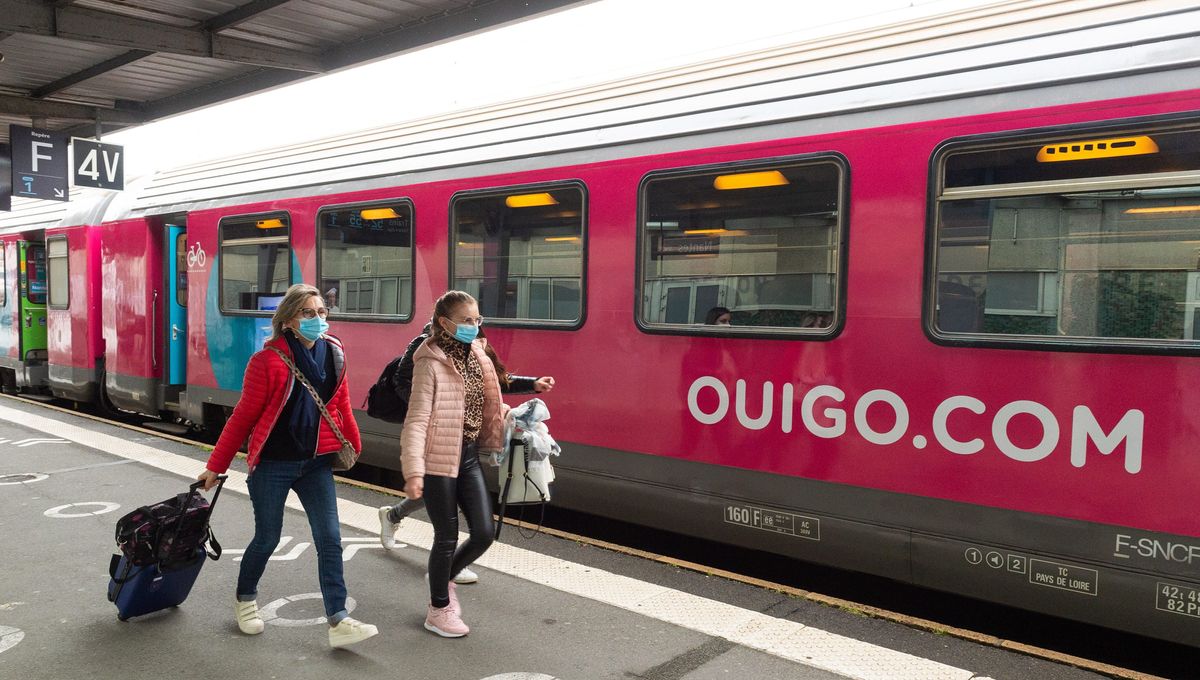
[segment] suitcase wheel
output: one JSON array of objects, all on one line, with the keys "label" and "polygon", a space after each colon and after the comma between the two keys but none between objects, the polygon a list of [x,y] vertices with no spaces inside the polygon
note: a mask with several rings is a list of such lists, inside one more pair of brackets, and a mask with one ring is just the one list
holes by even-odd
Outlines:
[{"label": "suitcase wheel", "polygon": [[118,615],[118,619],[123,622],[127,622],[129,617],[121,615]]}]

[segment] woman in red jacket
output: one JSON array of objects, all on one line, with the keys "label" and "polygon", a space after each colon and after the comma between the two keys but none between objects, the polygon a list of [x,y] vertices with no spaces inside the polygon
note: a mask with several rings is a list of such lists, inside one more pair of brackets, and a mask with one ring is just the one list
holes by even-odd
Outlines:
[{"label": "woman in red jacket", "polygon": [[[242,395],[209,458],[206,471],[198,477],[209,489],[229,466],[238,449],[249,439],[247,485],[254,510],[255,534],[241,561],[234,612],[241,632],[259,635],[265,628],[256,603],[258,583],[280,539],[287,495],[293,489],[306,510],[318,554],[318,573],[328,621],[330,645],[339,648],[377,635],[377,627],[351,619],[346,609],[347,592],[343,576],[342,547],[332,464],[343,437],[361,451],[360,436],[349,401],[344,350],[337,339],[328,335],[327,311],[319,290],[306,284],[291,285],[272,317],[273,334],[263,349],[252,356],[245,372]],[[285,354],[317,392],[339,430],[340,436],[323,416],[309,391],[301,384],[280,354]]]}]

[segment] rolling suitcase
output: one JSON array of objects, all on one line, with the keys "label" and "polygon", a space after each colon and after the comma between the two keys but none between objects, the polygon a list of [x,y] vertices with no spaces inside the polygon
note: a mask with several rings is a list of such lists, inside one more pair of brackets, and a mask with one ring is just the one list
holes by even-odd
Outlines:
[{"label": "rolling suitcase", "polygon": [[177,606],[186,600],[206,560],[219,558],[221,549],[209,527],[209,519],[226,477],[222,476],[210,502],[199,493],[200,481],[191,485],[188,492],[156,504],[139,508],[119,520],[117,526],[117,541],[122,553],[113,555],[109,567],[108,599],[116,605],[119,619],[124,621],[130,618]]}]

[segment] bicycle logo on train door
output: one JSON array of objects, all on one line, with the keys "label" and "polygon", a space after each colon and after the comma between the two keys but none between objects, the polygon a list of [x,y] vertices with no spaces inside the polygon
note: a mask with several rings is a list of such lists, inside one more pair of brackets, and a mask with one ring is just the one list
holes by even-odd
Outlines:
[{"label": "bicycle logo on train door", "polygon": [[189,246],[187,250],[186,260],[189,270],[199,268],[203,268],[206,264],[207,258],[205,252],[200,244],[196,243]]}]

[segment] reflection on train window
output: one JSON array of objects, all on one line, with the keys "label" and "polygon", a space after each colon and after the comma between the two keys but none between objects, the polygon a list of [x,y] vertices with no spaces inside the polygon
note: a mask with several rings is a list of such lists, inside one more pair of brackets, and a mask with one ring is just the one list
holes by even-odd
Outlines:
[{"label": "reflection on train window", "polygon": [[7,242],[0,242],[0,306],[7,305]]},{"label": "reflection on train window", "polygon": [[[948,158],[937,221],[934,326],[937,333],[986,335],[1053,343],[1077,341],[1110,343],[1114,345],[1193,345],[1200,337],[1200,187],[1195,184],[1194,171],[1200,167],[1200,133],[1139,131],[1129,134],[1025,145],[1009,149],[961,153]],[[1111,149],[1111,139],[1138,140],[1137,156],[1095,156],[1100,144]],[[1026,179],[1049,176],[1039,165],[1065,166],[1053,173],[1066,179],[1026,183]],[[992,176],[1021,183],[966,185]],[[1003,163],[1002,169],[991,175],[984,167],[989,160]],[[1047,161],[1047,148],[1069,157]],[[1019,172],[1015,158],[1023,158],[1027,171]],[[1134,149],[1128,141],[1117,149]]]},{"label": "reflection on train window", "polygon": [[41,243],[27,242],[23,251],[25,260],[23,264],[24,271],[21,282],[26,299],[32,304],[39,305],[46,303],[46,274],[45,265],[46,261],[45,246]]},{"label": "reflection on train window", "polygon": [[828,161],[804,163],[737,167],[695,174],[654,177],[644,183],[642,210],[642,296],[641,319],[645,324],[702,325],[723,309],[729,309],[732,328],[831,330],[838,307],[839,250],[841,217],[840,202],[843,173],[840,164]]},{"label": "reflection on train window", "polygon": [[344,206],[322,210],[318,216],[320,251],[318,278],[326,306],[334,314],[365,316],[408,317],[412,314],[413,246],[413,210],[408,202],[395,201],[366,205]]},{"label": "reflection on train window", "polygon": [[68,243],[66,237],[50,238],[46,241],[47,251],[48,289],[49,307],[59,309],[67,309],[69,302],[69,272]]},{"label": "reflection on train window", "polygon": [[287,214],[274,214],[226,218],[220,221],[220,261],[221,311],[249,311],[272,312],[278,305],[291,283],[290,221]]},{"label": "reflection on train window", "polygon": [[187,307],[188,274],[187,257],[187,234],[184,232],[177,235],[175,246],[176,260],[175,264],[176,282],[176,304],[182,307]]},{"label": "reflection on train window", "polygon": [[528,187],[457,197],[452,206],[453,242],[453,286],[476,296],[482,316],[489,319],[508,319],[569,324],[582,320],[582,293],[584,209],[583,187],[574,186]]}]

